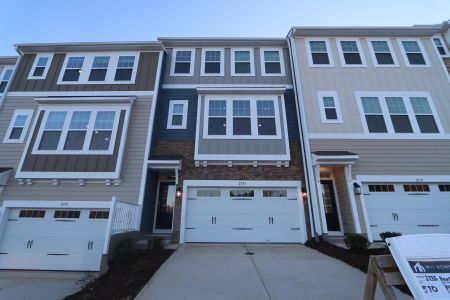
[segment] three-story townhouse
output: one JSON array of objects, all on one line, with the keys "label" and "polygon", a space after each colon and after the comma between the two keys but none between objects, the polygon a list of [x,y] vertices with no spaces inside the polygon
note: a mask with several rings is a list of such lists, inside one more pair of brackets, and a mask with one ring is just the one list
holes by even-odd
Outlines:
[{"label": "three-story townhouse", "polygon": [[347,233],[365,233],[370,240],[380,240],[379,233],[387,231],[396,231],[404,234],[431,233],[450,233],[450,221],[450,110],[448,104],[450,97],[449,75],[441,58],[445,60],[448,54],[444,39],[448,37],[448,22],[439,25],[403,27],[293,27],[288,36],[294,68],[294,75],[304,139],[308,177],[308,191],[313,200],[312,210],[317,225],[315,229],[316,235],[331,236],[342,236]]},{"label": "three-story townhouse", "polygon": [[141,226],[147,232],[171,235],[176,242],[304,242],[307,238],[308,209],[302,196],[303,166],[288,47],[286,39],[228,38],[160,38],[166,49],[165,70],[157,102],[154,129]]},{"label": "three-story townhouse", "polygon": [[143,198],[148,152],[152,127],[153,104],[158,90],[163,54],[163,48],[160,42],[128,42],[120,43],[23,44],[15,46],[21,57],[0,111],[1,127],[0,168],[9,170],[9,178],[2,173],[3,191],[1,195],[0,250],[0,269],[99,270],[102,259],[107,252],[110,235],[120,231],[138,230],[140,207]]}]

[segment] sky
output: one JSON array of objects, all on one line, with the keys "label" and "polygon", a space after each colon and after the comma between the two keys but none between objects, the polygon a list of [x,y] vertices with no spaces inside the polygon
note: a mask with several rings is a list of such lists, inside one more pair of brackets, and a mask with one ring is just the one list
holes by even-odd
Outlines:
[{"label": "sky", "polygon": [[1,0],[0,35],[0,56],[16,54],[14,44],[23,43],[117,41],[143,41],[154,40],[158,37],[285,37],[291,26],[408,26],[416,24],[435,24],[450,19],[450,0],[271,0],[97,0]]}]

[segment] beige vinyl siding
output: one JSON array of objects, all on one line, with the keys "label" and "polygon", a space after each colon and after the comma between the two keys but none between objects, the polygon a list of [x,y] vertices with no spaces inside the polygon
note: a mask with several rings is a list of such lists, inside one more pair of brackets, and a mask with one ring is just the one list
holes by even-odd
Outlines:
[{"label": "beige vinyl siding", "polygon": [[[122,182],[117,186],[112,185],[108,187],[101,181],[86,180],[85,186],[79,186],[76,179],[71,181],[61,180],[58,186],[53,186],[51,181],[39,181],[33,180],[33,185],[20,185],[14,176],[26,143],[18,144],[1,144],[0,151],[0,167],[14,167],[13,172],[1,195],[1,200],[57,200],[61,201],[78,200],[93,201],[98,200],[109,201],[113,196],[117,196],[119,200],[138,202],[145,148],[152,98],[148,97],[138,97],[132,106],[125,149],[120,178]],[[6,130],[15,109],[35,109],[33,120],[36,116],[37,104],[32,98],[9,97],[0,111],[0,137],[2,142]],[[26,142],[31,129],[30,125],[27,135]]]}]

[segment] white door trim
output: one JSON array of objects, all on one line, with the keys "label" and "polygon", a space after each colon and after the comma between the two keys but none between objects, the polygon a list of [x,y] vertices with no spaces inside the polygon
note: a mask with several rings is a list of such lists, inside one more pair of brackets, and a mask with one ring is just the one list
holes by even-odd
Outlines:
[{"label": "white door trim", "polygon": [[[342,219],[340,208],[339,199],[337,192],[336,184],[335,179],[334,173],[334,169],[332,167],[330,174],[330,178],[320,178],[320,181],[324,180],[328,180],[332,182],[333,187],[333,191],[335,199],[338,217],[339,227],[340,225],[340,231],[328,231],[328,235],[331,236],[343,236],[344,234]],[[326,218],[325,221],[326,223]]]}]

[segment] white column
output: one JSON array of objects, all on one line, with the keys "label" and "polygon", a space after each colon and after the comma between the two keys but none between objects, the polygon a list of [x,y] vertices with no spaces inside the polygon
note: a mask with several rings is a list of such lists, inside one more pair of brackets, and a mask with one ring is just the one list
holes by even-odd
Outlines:
[{"label": "white column", "polygon": [[352,214],[355,229],[355,233],[361,234],[360,233],[362,232],[358,213],[357,208],[355,197],[353,190],[353,181],[351,177],[351,165],[347,165],[344,167],[345,175],[345,179],[347,183],[348,195],[349,197]]}]

